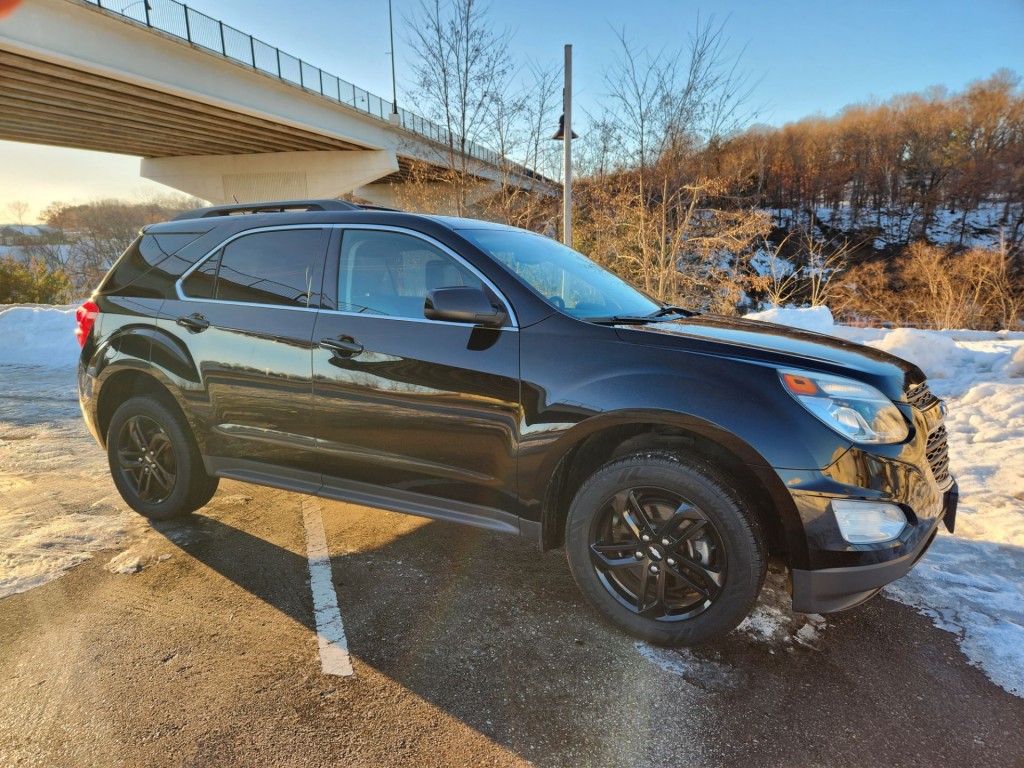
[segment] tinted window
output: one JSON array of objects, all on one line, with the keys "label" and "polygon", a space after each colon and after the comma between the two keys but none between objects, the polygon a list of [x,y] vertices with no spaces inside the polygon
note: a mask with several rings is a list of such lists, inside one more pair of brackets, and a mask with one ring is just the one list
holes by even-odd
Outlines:
[{"label": "tinted window", "polygon": [[[122,291],[130,285],[133,289],[131,294],[156,297],[164,295],[164,291],[171,282],[167,278],[174,273],[170,259],[171,255],[199,237],[199,233],[163,233],[161,234],[145,234],[136,239],[126,251],[105,279],[100,289],[104,292]],[[160,268],[154,274],[149,274],[158,264]],[[146,280],[139,280],[144,276],[148,276]]]},{"label": "tinted window", "polygon": [[192,298],[203,298],[208,299],[213,298],[215,280],[223,251],[219,251],[205,261],[182,282],[182,290],[185,295]]},{"label": "tinted window", "polygon": [[197,238],[200,233],[158,233],[144,235],[139,244],[140,255],[148,265],[153,266],[160,263],[166,258]]},{"label": "tinted window", "polygon": [[227,244],[220,252],[205,263],[182,284],[186,294],[198,298],[210,296],[210,282],[215,271],[216,277],[211,297],[220,300],[302,307],[310,306],[318,289],[313,285],[321,241],[321,229],[295,229],[256,233],[241,237]]},{"label": "tinted window", "polygon": [[338,309],[342,311],[389,315],[398,317],[423,318],[424,300],[428,291],[436,288],[468,286],[484,289],[480,279],[455,259],[429,243],[413,236],[384,231],[348,230],[343,237],[338,289]]}]

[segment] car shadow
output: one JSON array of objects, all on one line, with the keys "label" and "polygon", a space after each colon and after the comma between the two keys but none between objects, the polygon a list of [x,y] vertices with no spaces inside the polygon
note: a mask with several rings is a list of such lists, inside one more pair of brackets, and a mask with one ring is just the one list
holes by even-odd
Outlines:
[{"label": "car shadow", "polygon": [[[928,739],[915,740],[915,760],[937,764],[963,748],[963,734],[1013,728],[1012,712],[1024,713],[1024,704],[994,688],[978,671],[967,668],[952,636],[939,631],[910,608],[881,598],[828,619],[817,644],[759,637],[757,632],[732,632],[712,646],[678,650],[656,649],[608,627],[583,603],[561,551],[541,553],[531,541],[437,521],[420,526],[378,548],[332,556],[331,566],[355,668],[366,664],[515,754],[540,766],[592,765],[743,764],[763,759],[762,744],[782,744],[774,764],[872,764],[888,761],[910,731],[928,733]],[[220,520],[197,515],[194,536],[176,546],[264,602],[311,629],[315,628],[305,558]],[[959,726],[936,728],[953,690]],[[326,514],[344,514],[344,508],[331,505]],[[900,713],[899,717],[878,717],[879,711]],[[857,760],[835,760],[842,753]]]},{"label": "car shadow", "polygon": [[173,545],[255,597],[311,630],[315,631],[315,623],[308,586],[308,562],[306,557],[216,518],[199,513],[189,517],[187,522],[152,522],[151,527]]}]

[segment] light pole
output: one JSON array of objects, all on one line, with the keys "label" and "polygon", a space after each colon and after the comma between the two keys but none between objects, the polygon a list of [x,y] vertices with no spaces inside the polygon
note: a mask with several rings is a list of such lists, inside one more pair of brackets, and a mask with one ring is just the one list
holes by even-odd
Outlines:
[{"label": "light pole", "polygon": [[398,112],[395,67],[395,51],[393,29],[392,0],[388,0],[389,27],[391,54],[392,83],[393,89],[392,111],[389,119],[392,124],[399,125],[400,119]]},{"label": "light pole", "polygon": [[563,93],[563,114],[557,131],[551,139],[563,141],[563,171],[564,175],[563,192],[563,243],[572,248],[572,169],[571,140],[578,137],[571,129],[571,108],[572,104],[571,75],[572,46],[568,44],[564,46],[565,56],[564,70],[565,78]]}]

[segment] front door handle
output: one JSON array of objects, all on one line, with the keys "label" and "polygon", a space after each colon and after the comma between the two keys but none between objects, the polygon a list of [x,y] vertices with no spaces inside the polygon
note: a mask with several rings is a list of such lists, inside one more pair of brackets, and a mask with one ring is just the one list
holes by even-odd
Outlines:
[{"label": "front door handle", "polygon": [[176,324],[187,329],[192,332],[198,333],[206,329],[210,326],[210,321],[197,312],[189,316],[176,318]]},{"label": "front door handle", "polygon": [[328,338],[321,339],[319,343],[320,347],[331,351],[336,355],[342,357],[353,357],[358,355],[364,351],[364,347],[349,336],[344,336],[338,339]]}]

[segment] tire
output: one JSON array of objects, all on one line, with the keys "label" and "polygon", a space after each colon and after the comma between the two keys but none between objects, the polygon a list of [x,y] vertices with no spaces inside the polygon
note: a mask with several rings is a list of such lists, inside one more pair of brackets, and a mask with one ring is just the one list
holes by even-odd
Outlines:
[{"label": "tire", "polygon": [[114,483],[125,502],[136,512],[152,520],[159,521],[185,516],[206,504],[216,491],[220,479],[208,475],[192,433],[177,410],[160,399],[150,396],[139,396],[127,400],[114,413],[107,432],[108,461]]},{"label": "tire", "polygon": [[660,454],[638,454],[611,462],[594,473],[580,488],[569,510],[566,526],[566,545],[570,569],[584,596],[603,618],[636,637],[667,647],[705,643],[733,629],[748,615],[763,586],[767,564],[767,543],[757,520],[724,476],[695,457]]}]

